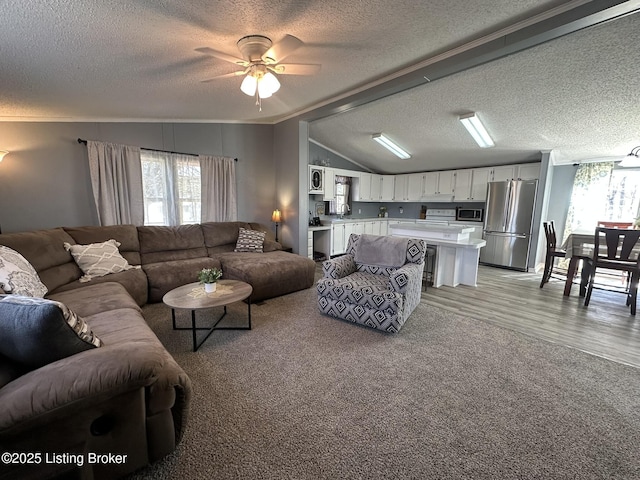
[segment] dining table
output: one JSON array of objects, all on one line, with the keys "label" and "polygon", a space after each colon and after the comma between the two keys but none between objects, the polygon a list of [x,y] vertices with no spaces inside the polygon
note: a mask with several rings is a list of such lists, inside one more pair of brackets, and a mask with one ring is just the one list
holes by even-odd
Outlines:
[{"label": "dining table", "polygon": [[589,260],[593,258],[593,254],[595,238],[595,229],[590,231],[580,230],[570,233],[564,241],[561,247],[566,253],[564,257],[569,259],[569,264],[567,272],[563,296],[569,296],[577,270],[579,263],[582,262],[581,276],[579,296],[583,297],[585,295],[587,286],[589,279],[591,267]]}]

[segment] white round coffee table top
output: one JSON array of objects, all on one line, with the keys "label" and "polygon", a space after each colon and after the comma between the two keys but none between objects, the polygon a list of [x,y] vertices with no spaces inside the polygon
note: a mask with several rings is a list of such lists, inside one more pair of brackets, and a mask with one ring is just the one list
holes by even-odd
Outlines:
[{"label": "white round coffee table top", "polygon": [[204,289],[204,285],[198,282],[192,283],[178,287],[170,291],[163,296],[163,303],[172,308],[196,310],[226,305],[248,298],[252,292],[252,286],[247,283],[236,280],[217,280],[216,292],[206,293]]}]

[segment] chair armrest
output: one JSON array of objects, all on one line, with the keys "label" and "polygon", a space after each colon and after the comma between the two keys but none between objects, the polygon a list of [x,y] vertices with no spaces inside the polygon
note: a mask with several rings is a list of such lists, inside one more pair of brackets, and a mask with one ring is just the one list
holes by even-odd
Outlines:
[{"label": "chair armrest", "polygon": [[355,272],[356,271],[356,267],[353,255],[348,254],[328,260],[323,262],[323,277],[337,279],[345,277]]},{"label": "chair armrest", "polygon": [[418,289],[420,289],[424,267],[424,263],[419,264],[411,263],[407,263],[390,274],[389,279],[389,289],[398,293],[403,294],[410,290],[412,286],[418,285]]}]

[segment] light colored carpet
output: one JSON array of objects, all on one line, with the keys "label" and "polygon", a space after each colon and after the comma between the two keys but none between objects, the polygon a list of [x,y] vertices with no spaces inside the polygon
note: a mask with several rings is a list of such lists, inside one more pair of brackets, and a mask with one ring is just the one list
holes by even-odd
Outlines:
[{"label": "light colored carpet", "polygon": [[[319,315],[314,288],[252,306],[253,330],[215,332],[197,353],[192,353],[190,332],[171,330],[170,309],[158,303],[143,308],[149,324],[193,381],[194,395],[187,432],[178,449],[167,458],[139,472],[131,478],[238,479],[607,479],[640,478],[640,370],[447,312],[421,303],[399,334],[391,335]],[[230,306],[230,320],[242,323],[246,317],[246,304]]]}]

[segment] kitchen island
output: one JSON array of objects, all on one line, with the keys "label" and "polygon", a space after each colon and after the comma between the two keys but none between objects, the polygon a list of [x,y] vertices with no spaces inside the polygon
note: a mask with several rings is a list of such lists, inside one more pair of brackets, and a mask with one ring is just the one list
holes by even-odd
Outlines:
[{"label": "kitchen island", "polygon": [[480,248],[486,245],[486,240],[475,238],[470,238],[470,234],[475,228],[456,225],[444,225],[399,223],[389,226],[390,235],[397,236],[424,239],[429,246],[436,247],[436,256],[433,275],[433,286],[437,288],[443,285],[455,287],[461,285],[476,286]]}]

